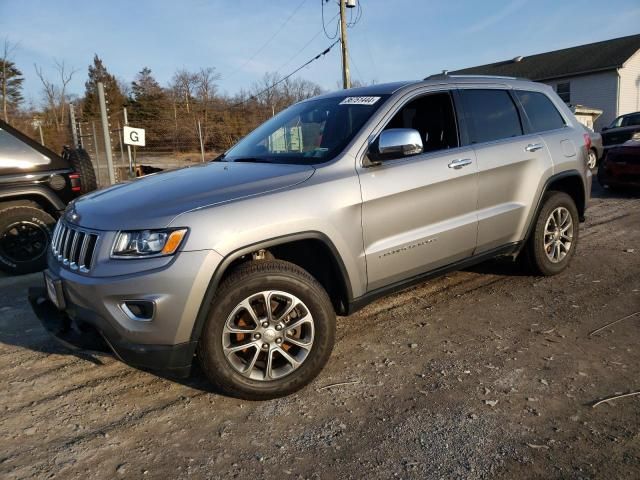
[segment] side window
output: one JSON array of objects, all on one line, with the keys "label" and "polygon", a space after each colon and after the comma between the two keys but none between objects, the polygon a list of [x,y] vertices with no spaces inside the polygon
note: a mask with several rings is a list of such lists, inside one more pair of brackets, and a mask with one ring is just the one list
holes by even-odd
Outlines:
[{"label": "side window", "polygon": [[623,117],[621,124],[622,127],[640,125],[640,114],[630,114],[632,115],[627,115]]},{"label": "side window", "polygon": [[519,113],[508,91],[495,89],[470,89],[461,91],[465,107],[466,117],[471,128],[471,143],[478,143],[491,141],[518,136],[523,134]]},{"label": "side window", "polygon": [[539,92],[523,91],[516,91],[516,94],[521,103],[535,133],[561,128],[566,125],[563,118],[551,101],[545,94]]},{"label": "side window", "polygon": [[385,129],[400,128],[412,128],[418,130],[422,139],[425,152],[429,152],[458,147],[459,143],[455,116],[452,99],[450,93],[436,93],[423,96],[413,100],[401,108],[385,127]]}]

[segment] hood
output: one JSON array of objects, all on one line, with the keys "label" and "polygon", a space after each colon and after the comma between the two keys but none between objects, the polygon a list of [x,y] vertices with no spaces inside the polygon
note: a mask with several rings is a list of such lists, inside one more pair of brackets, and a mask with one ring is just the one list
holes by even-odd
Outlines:
[{"label": "hood", "polygon": [[100,230],[128,230],[166,227],[175,216],[194,209],[261,194],[292,186],[310,178],[314,171],[314,167],[302,165],[216,162],[155,174],[134,181],[121,184],[85,195],[73,203],[74,222],[83,227]]}]

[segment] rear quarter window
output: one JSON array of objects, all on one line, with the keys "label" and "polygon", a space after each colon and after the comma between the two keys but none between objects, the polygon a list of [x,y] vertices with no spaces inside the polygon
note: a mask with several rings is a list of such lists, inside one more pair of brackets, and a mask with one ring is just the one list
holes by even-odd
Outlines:
[{"label": "rear quarter window", "polygon": [[461,91],[467,123],[470,127],[471,143],[479,143],[519,136],[523,134],[521,122],[518,111],[508,91],[495,89],[470,89]]},{"label": "rear quarter window", "polygon": [[525,91],[518,90],[516,94],[528,118],[534,133],[542,132],[561,128],[566,125],[564,119],[550,99],[544,94],[539,92]]}]

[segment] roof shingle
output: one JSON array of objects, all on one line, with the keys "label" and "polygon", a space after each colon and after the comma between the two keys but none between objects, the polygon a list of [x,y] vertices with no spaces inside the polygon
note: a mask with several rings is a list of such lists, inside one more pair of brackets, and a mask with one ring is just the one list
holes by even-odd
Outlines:
[{"label": "roof shingle", "polygon": [[492,75],[522,77],[537,81],[552,79],[620,68],[632,55],[640,49],[640,34],[634,35],[544,53],[522,57],[521,61],[510,60],[448,72],[454,74]]}]

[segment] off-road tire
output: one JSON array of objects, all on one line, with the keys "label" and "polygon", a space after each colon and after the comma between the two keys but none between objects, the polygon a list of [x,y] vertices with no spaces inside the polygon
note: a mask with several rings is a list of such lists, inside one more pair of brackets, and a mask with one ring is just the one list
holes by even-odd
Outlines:
[{"label": "off-road tire", "polygon": [[[28,206],[16,206],[5,208],[4,205],[0,211],[0,269],[12,274],[25,274],[43,270],[46,266],[47,249],[50,243],[56,220],[50,215],[39,208]],[[18,240],[14,238],[17,233],[17,229],[24,226],[30,234],[31,242],[22,243],[19,247],[15,247]],[[11,253],[12,246],[20,251],[20,259],[15,258],[16,253]],[[33,256],[29,258],[29,250],[33,250]],[[24,233],[20,236],[24,238],[28,234]]]},{"label": "off-road tire", "polygon": [[[525,268],[531,273],[537,275],[548,276],[557,275],[567,268],[575,253],[578,241],[579,229],[579,215],[574,201],[567,193],[556,191],[550,191],[544,194],[542,202],[542,206],[535,221],[534,227],[522,253]],[[544,248],[544,233],[546,222],[553,211],[559,207],[563,207],[568,210],[571,216],[573,237],[570,248],[565,257],[555,264],[548,258]]]},{"label": "off-road tire", "polygon": [[[198,360],[207,378],[224,393],[236,397],[251,400],[264,400],[288,395],[302,388],[314,379],[323,368],[331,355],[335,338],[335,313],[330,300],[326,292],[316,279],[303,269],[291,263],[279,260],[262,260],[249,262],[240,266],[224,280],[217,290],[210,304],[207,318],[197,349]],[[303,302],[313,317],[314,323],[314,333],[313,346],[301,366],[291,373],[281,378],[267,381],[250,379],[237,372],[229,363],[223,354],[222,337],[224,325],[234,308],[244,299],[263,290],[278,290],[294,295]]]},{"label": "off-road tire", "polygon": [[89,155],[83,148],[72,149],[65,146],[63,153],[63,158],[70,162],[72,167],[80,176],[81,190],[79,191],[83,194],[88,193],[97,189],[97,183],[95,171]]}]

